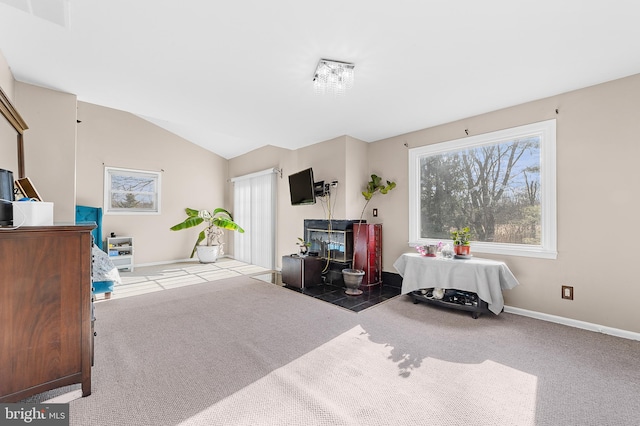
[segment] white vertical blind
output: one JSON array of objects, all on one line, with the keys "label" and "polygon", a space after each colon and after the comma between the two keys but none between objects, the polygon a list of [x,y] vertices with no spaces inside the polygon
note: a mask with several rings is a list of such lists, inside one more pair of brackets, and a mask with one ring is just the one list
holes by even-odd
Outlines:
[{"label": "white vertical blind", "polygon": [[276,179],[275,168],[270,170],[232,179],[234,186],[234,220],[246,230],[244,234],[234,233],[234,257],[238,260],[271,269],[275,268],[275,247]]},{"label": "white vertical blind", "polygon": [[253,226],[251,223],[251,183],[248,179],[234,182],[234,219],[245,231],[244,235],[237,232],[233,233],[234,237],[234,258],[241,261],[251,263],[251,237]]}]

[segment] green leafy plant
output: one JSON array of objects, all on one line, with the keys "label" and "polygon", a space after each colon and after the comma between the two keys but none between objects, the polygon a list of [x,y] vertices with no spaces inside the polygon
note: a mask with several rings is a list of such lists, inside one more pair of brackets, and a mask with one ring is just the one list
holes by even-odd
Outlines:
[{"label": "green leafy plant", "polygon": [[191,253],[190,258],[194,256],[197,247],[201,242],[206,240],[205,245],[209,246],[218,245],[220,248],[220,256],[222,253],[222,248],[223,244],[222,239],[225,229],[242,233],[246,232],[238,224],[234,222],[231,213],[222,208],[217,208],[212,212],[205,210],[198,210],[187,208],[185,210],[187,217],[184,221],[171,227],[170,230],[175,231],[191,228],[199,225],[205,223],[205,229],[201,231]]},{"label": "green leafy plant", "polygon": [[[362,194],[366,201],[360,216],[358,226],[362,225],[364,214],[369,203],[373,197],[376,193],[385,194],[392,190],[396,187],[396,183],[387,180],[386,185],[382,182],[382,178],[375,174],[371,174],[371,180],[367,183],[366,190],[362,192]],[[355,255],[356,257],[355,247],[357,246],[357,242],[358,234],[357,234],[354,242],[353,261],[353,265],[355,265]]]},{"label": "green leafy plant", "polygon": [[382,178],[372,173],[371,179],[367,184],[366,190],[362,192],[362,194],[366,201],[360,216],[359,224],[361,224],[367,207],[369,203],[373,197],[376,193],[386,194],[390,191],[396,187],[396,183],[387,180],[386,185],[382,182]]},{"label": "green leafy plant", "polygon": [[469,246],[470,244],[471,232],[469,227],[465,227],[461,229],[456,229],[449,231],[454,244],[455,245]]},{"label": "green leafy plant", "polygon": [[304,239],[299,237],[297,242],[296,245],[298,245],[300,250],[300,253],[306,253],[308,248],[312,245],[311,244],[310,242],[306,242]]},{"label": "green leafy plant", "polygon": [[299,237],[298,240],[299,241],[295,244],[301,247],[310,247],[312,243],[304,241],[303,239]]}]

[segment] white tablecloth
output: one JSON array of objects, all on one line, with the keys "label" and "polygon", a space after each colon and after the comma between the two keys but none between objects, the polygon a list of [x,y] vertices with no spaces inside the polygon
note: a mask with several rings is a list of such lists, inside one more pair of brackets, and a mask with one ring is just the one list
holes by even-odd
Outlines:
[{"label": "white tablecloth", "polygon": [[519,284],[516,278],[504,262],[473,257],[469,259],[450,259],[439,257],[428,257],[415,253],[405,253],[395,261],[394,266],[403,278],[401,293],[406,294],[418,289],[438,287],[442,288],[455,289],[477,293],[479,298],[487,302],[489,310],[496,314],[500,313],[505,305],[502,293],[502,289],[511,289]]}]

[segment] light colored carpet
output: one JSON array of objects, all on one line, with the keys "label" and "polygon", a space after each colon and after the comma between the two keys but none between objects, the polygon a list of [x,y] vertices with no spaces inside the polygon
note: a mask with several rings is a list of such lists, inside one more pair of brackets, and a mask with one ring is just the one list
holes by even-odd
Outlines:
[{"label": "light colored carpet", "polygon": [[413,304],[406,295],[357,314],[248,276],[231,278],[96,304],[95,366],[93,370],[93,394],[70,403],[71,425],[470,425],[633,425],[640,416],[640,343],[505,313],[473,320],[468,313]]}]

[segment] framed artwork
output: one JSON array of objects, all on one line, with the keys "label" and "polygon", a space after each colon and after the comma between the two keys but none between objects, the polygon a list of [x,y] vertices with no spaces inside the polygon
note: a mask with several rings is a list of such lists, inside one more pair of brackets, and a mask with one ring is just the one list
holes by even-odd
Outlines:
[{"label": "framed artwork", "polygon": [[110,167],[105,167],[104,174],[104,214],[160,214],[160,196],[161,174],[160,172],[129,169]]}]

